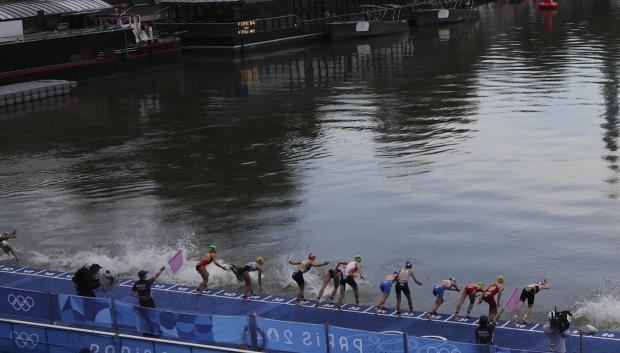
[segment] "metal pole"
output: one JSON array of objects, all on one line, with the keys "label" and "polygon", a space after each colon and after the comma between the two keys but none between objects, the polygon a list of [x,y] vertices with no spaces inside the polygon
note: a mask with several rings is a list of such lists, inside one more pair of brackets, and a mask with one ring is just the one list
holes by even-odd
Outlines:
[{"label": "metal pole", "polygon": [[580,353],[583,353],[583,333],[580,329],[579,331],[580,343]]},{"label": "metal pole", "polygon": [[251,314],[248,318],[249,318],[249,327],[251,347],[254,349],[258,349],[257,328],[256,320],[256,316],[255,314]]},{"label": "metal pole", "polygon": [[[14,330],[14,324],[12,323],[10,323],[10,333],[9,337],[10,337],[13,343],[14,351],[14,352],[18,352],[17,351],[16,337],[14,337],[13,333],[17,331]],[[16,336],[18,336],[17,338],[20,336],[18,335]]]},{"label": "metal pole", "polygon": [[404,353],[408,353],[409,352],[408,347],[408,334],[405,332],[404,331],[402,335],[403,341],[403,351]]},{"label": "metal pole", "polygon": [[329,337],[329,324],[325,323],[324,326],[325,340],[326,348],[325,352],[327,353],[331,353],[331,349]]},{"label": "metal pole", "polygon": [[55,323],[54,322],[53,308],[53,294],[48,291],[47,293],[48,295],[48,322],[51,324]]}]

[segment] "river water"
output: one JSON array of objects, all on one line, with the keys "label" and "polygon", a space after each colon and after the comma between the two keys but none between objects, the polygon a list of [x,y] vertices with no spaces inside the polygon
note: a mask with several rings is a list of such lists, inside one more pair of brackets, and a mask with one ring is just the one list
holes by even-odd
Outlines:
[{"label": "river water", "polygon": [[[213,242],[223,263],[243,263],[262,255],[266,260],[265,291],[293,295],[295,287],[287,260],[305,258],[311,250],[319,261],[348,260],[359,253],[363,258],[362,302],[372,303],[379,294],[377,286],[383,276],[412,259],[424,286],[413,288],[415,309],[428,310],[433,301],[432,285],[452,275],[464,283],[482,281],[488,284],[500,273],[506,277],[508,292],[546,276],[553,287],[538,296],[535,308],[539,318],[555,305],[577,311],[583,320],[611,328],[620,326],[620,250],[619,117],[620,1],[561,1],[558,13],[545,18],[531,1],[482,5],[480,22],[411,30],[410,34],[357,41],[313,42],[247,54],[234,60],[210,55],[188,56],[179,66],[81,82],[72,96],[0,113],[0,228],[17,227],[19,238],[13,242],[25,265],[70,270],[94,261],[113,271],[132,276],[139,268],[158,268],[178,249],[183,249],[187,264],[178,274],[165,273],[162,280],[197,284],[194,260]],[[212,285],[233,288],[238,286],[232,275],[212,267]],[[307,274],[308,291],[316,293],[322,268]],[[440,312],[452,312],[457,294],[451,293]]]}]

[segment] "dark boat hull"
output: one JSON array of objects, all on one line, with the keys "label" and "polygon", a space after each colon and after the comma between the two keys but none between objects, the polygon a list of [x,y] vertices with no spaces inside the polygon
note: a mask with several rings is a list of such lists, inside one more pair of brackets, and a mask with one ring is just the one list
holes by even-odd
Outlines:
[{"label": "dark boat hull", "polygon": [[410,24],[416,26],[425,26],[441,24],[447,24],[468,21],[476,21],[480,17],[478,9],[420,9],[414,11],[409,21]]},{"label": "dark boat hull", "polygon": [[94,76],[112,74],[120,72],[174,63],[180,61],[181,47],[178,39],[169,39],[130,45],[124,44],[132,39],[133,34],[120,31],[103,31],[74,35],[62,36],[4,44],[0,46],[0,50],[7,54],[0,57],[0,84],[12,83],[27,80],[51,78],[60,79],[80,79]]},{"label": "dark boat hull", "polygon": [[352,21],[327,23],[327,34],[330,40],[340,40],[356,38],[369,37],[409,31],[409,26],[406,20],[400,21]]}]

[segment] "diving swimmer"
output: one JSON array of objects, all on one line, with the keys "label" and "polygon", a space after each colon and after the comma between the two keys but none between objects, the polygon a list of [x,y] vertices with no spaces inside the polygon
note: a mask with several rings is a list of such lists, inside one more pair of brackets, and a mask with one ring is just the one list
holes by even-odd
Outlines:
[{"label": "diving swimmer", "polygon": [[315,307],[319,307],[320,300],[323,294],[325,289],[331,280],[333,282],[334,287],[330,297],[329,302],[333,301],[337,293],[339,287],[339,283],[342,276],[342,271],[341,266],[346,266],[348,262],[344,261],[337,261],[335,267],[330,269],[323,275],[322,284],[317,296],[316,300]]},{"label": "diving swimmer", "polygon": [[207,251],[196,264],[196,271],[200,274],[202,278],[202,282],[193,290],[201,294],[203,290],[207,289],[209,277],[209,273],[205,267],[211,263],[212,263],[224,270],[229,270],[223,266],[216,262],[217,253],[215,245],[210,245]]},{"label": "diving swimmer", "polygon": [[235,266],[231,264],[231,269],[236,276],[239,281],[243,281],[245,283],[244,288],[244,293],[243,300],[247,301],[249,297],[253,294],[251,277],[250,276],[250,272],[257,272],[259,289],[262,291],[262,276],[264,261],[263,257],[257,257],[256,262],[249,262],[240,267]]},{"label": "diving swimmer", "polygon": [[364,278],[361,272],[361,266],[362,258],[359,254],[354,257],[354,261],[348,262],[341,277],[340,282],[340,294],[338,310],[340,311],[343,305],[344,301],[346,287],[347,283],[354,291],[355,300],[357,305],[359,305],[359,291],[358,286],[354,278],[359,274],[360,278],[364,280]]},{"label": "diving swimmer", "polygon": [[466,298],[469,298],[469,304],[467,310],[467,318],[470,319],[470,314],[473,308],[475,302],[476,296],[478,292],[483,293],[484,291],[484,285],[481,281],[477,283],[471,283],[466,286],[462,292],[461,296],[458,303],[456,307],[455,316],[457,318],[459,317],[461,306],[465,302]]},{"label": "diving swimmer", "polygon": [[528,317],[533,307],[535,296],[542,289],[549,289],[549,283],[546,278],[542,277],[540,281],[529,285],[523,289],[520,295],[520,301],[513,317],[513,326],[518,319],[520,310],[525,301],[527,300],[528,306],[522,321],[527,324]]},{"label": "diving swimmer", "polygon": [[19,258],[13,248],[10,244],[8,240],[16,238],[16,229],[13,229],[8,232],[2,233],[0,236],[0,247],[4,252],[5,253],[10,256],[12,254],[18,262]]},{"label": "diving swimmer", "polygon": [[298,266],[297,270],[292,273],[292,278],[297,284],[299,289],[296,300],[297,305],[301,305],[302,301],[305,301],[304,294],[305,282],[303,274],[309,271],[313,267],[320,267],[329,264],[328,260],[318,265],[315,261],[317,257],[312,253],[308,254],[308,259],[300,261],[296,261],[290,260],[289,264]]},{"label": "diving swimmer", "polygon": [[437,311],[440,306],[444,303],[444,291],[449,290],[460,292],[462,288],[456,283],[456,279],[452,277],[448,278],[450,279],[446,279],[434,286],[432,292],[436,299],[436,300],[431,309],[427,314],[428,319],[431,320],[431,315],[437,315]]}]

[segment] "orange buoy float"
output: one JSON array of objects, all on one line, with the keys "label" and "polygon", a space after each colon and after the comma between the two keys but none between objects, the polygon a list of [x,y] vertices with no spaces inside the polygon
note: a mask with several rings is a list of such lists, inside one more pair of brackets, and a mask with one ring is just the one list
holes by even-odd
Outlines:
[{"label": "orange buoy float", "polygon": [[539,3],[538,4],[539,9],[542,10],[553,10],[557,9],[558,5],[557,3],[552,0],[544,0],[543,2]]}]

